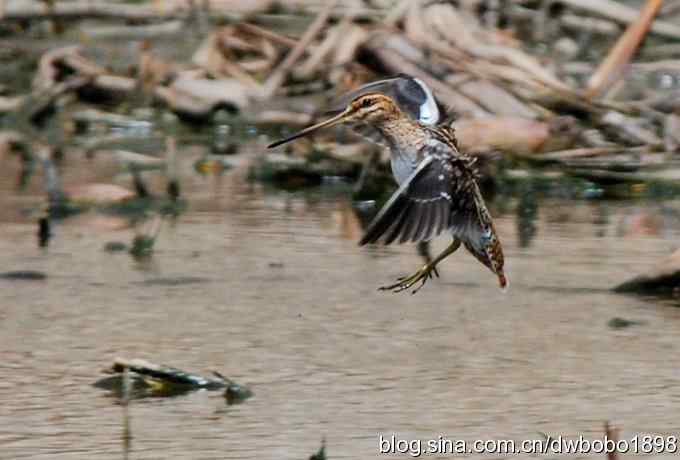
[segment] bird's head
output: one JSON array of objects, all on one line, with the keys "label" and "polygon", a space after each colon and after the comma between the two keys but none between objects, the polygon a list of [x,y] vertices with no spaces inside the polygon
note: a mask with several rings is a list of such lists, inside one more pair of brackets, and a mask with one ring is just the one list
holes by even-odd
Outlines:
[{"label": "bird's head", "polygon": [[293,135],[273,143],[268,146],[268,148],[273,148],[296,139],[310,134],[320,129],[329,127],[344,123],[352,123],[381,124],[395,117],[399,116],[399,109],[394,100],[387,96],[379,93],[369,93],[357,97],[348,104],[345,109],[335,113],[335,115],[329,119],[304,129]]}]

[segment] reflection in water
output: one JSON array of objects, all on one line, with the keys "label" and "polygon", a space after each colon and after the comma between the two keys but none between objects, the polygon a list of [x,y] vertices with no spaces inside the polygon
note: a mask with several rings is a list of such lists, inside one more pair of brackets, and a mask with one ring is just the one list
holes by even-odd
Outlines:
[{"label": "reflection in water", "polygon": [[[603,419],[623,426],[622,438],[640,432],[678,433],[677,364],[667,358],[679,353],[680,311],[673,303],[611,294],[609,288],[652,266],[678,244],[677,220],[662,218],[658,232],[621,231],[621,224],[641,208],[667,215],[680,207],[678,202],[577,201],[524,194],[499,196],[489,204],[507,253],[510,288],[504,295],[474,258],[458,253],[439,266],[440,275],[415,296],[378,293],[377,286],[410,270],[419,257],[413,245],[358,248],[361,224],[349,199],[350,185],[325,185],[315,191],[283,192],[245,181],[245,159],[253,150],[232,157],[236,167],[217,178],[201,175],[192,168],[197,156],[178,154],[186,209],[173,225],[163,225],[153,250],[153,271],[139,271],[127,253],[103,250],[109,241],[131,242],[133,229],[109,226],[90,227],[77,217],[56,221],[54,236],[45,252],[36,248],[34,210],[43,200],[42,188],[35,178],[21,194],[15,188],[16,165],[10,164],[0,178],[0,247],[5,271],[30,270],[47,274],[43,281],[0,279],[0,404],[0,441],[6,458],[120,459],[121,409],[92,385],[102,368],[117,356],[134,356],[206,374],[215,368],[253,388],[255,397],[226,411],[222,394],[198,391],[177,398],[134,401],[131,407],[134,440],[129,458],[308,458],[325,434],[333,459],[375,458],[379,434],[430,440],[440,435],[468,439],[529,439],[537,433],[599,435]],[[76,184],[84,174],[70,154],[64,156],[63,182]],[[608,326],[614,317],[637,323],[635,327],[616,329]],[[149,177],[150,193],[163,193],[164,182]],[[433,251],[441,251],[447,238],[432,241]],[[94,162],[87,174],[101,174]]]},{"label": "reflection in water", "polygon": [[518,243],[521,248],[525,248],[529,247],[537,231],[536,222],[538,211],[537,194],[530,191],[524,191],[519,195],[517,209],[517,232],[519,240]]},{"label": "reflection in water", "polygon": [[606,235],[605,230],[609,221],[609,210],[606,205],[594,206],[594,217],[593,222],[595,226],[595,235],[598,237],[605,237]]}]

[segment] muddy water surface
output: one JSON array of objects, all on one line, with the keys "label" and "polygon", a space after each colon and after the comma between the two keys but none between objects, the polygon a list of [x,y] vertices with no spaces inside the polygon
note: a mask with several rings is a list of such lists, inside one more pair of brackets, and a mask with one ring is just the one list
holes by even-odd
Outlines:
[{"label": "muddy water surface", "polygon": [[[134,401],[131,406],[133,437],[131,459],[306,459],[326,436],[329,459],[377,458],[379,434],[430,440],[440,435],[456,439],[538,439],[538,434],[599,437],[606,419],[622,427],[624,439],[638,433],[680,434],[680,309],[670,303],[611,294],[608,289],[634,274],[645,271],[678,246],[680,202],[539,200],[535,218],[524,218],[517,198],[498,196],[492,206],[506,250],[510,291],[498,291],[495,278],[462,250],[443,263],[440,277],[415,296],[380,293],[375,288],[415,269],[421,263],[413,247],[357,248],[361,229],[345,193],[336,186],[305,194],[268,190],[245,181],[242,167],[216,178],[204,178],[185,167],[182,179],[188,210],[173,224],[164,225],[152,260],[139,264],[126,253],[110,254],[102,250],[107,241],[129,241],[134,233],[121,222],[100,216],[79,216],[59,222],[48,250],[37,249],[33,217],[22,210],[36,208],[41,199],[38,176],[29,192],[15,192],[15,171],[11,165],[0,174],[2,221],[0,228],[1,270],[38,270],[48,274],[45,281],[0,281],[0,459],[121,459],[121,408],[106,393],[91,386],[116,356],[138,357],[202,373],[216,370],[252,388],[256,396],[240,405],[227,407],[220,393],[197,392],[177,398]],[[82,160],[66,157],[64,182],[110,176],[111,171],[82,168]],[[616,316],[641,323],[628,329],[612,329],[607,323]],[[441,250],[447,242],[440,238],[434,247]]]}]

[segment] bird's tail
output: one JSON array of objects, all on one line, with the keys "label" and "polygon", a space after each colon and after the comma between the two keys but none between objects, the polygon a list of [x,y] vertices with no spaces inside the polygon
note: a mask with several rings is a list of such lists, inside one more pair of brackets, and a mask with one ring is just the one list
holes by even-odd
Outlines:
[{"label": "bird's tail", "polygon": [[503,271],[501,271],[497,273],[498,278],[500,287],[503,291],[507,291],[508,287],[509,287],[509,283]]}]

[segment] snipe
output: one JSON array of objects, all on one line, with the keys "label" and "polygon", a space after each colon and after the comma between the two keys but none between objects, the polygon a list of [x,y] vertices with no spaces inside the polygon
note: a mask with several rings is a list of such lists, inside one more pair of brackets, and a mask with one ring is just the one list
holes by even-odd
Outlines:
[{"label": "snipe", "polygon": [[497,276],[501,287],[505,288],[507,281],[503,271],[504,261],[502,247],[492,220],[478,186],[474,159],[460,152],[452,128],[441,122],[439,110],[429,89],[422,81],[404,75],[368,84],[348,95],[346,107],[330,119],[309,127],[287,138],[271,144],[270,149],[323,128],[343,123],[349,124],[387,145],[391,154],[391,168],[399,187],[372,221],[359,245],[380,242],[384,244],[427,241],[448,230],[454,240],[443,252],[414,273],[380,289],[400,292],[420,283],[413,292],[417,292],[433,275],[437,275],[436,265],[463,245],[474,256]]}]

